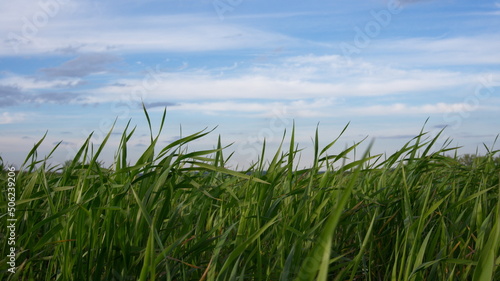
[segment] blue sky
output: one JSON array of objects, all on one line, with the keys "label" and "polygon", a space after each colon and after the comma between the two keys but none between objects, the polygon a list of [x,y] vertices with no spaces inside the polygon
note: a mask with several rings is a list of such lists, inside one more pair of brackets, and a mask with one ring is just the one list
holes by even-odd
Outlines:
[{"label": "blue sky", "polygon": [[38,155],[46,153],[58,142],[63,141],[51,161],[58,164],[70,159],[89,134],[94,131],[93,143],[99,144],[116,118],[115,132],[101,160],[111,163],[121,132],[129,120],[138,130],[130,142],[131,160],[143,150],[149,139],[146,121],[140,105],[143,100],[157,127],[163,110],[167,106],[167,122],[160,143],[167,144],[182,135],[218,126],[209,136],[192,144],[191,149],[213,148],[220,133],[224,144],[234,143],[227,152],[235,151],[229,166],[242,167],[255,160],[265,137],[270,151],[277,147],[285,129],[290,132],[294,121],[299,147],[305,149],[300,159],[305,167],[311,159],[312,138],[318,123],[322,145],[332,141],[349,121],[349,128],[332,153],[364,138],[375,139],[374,153],[391,153],[418,133],[428,117],[426,128],[431,136],[446,126],[442,139],[451,138],[461,153],[485,152],[483,145],[491,146],[500,129],[500,2],[389,0],[355,1],[264,1],[257,0],[161,1],[152,0],[92,1],[56,0],[0,2],[0,148],[0,156],[7,162],[19,165],[33,145],[48,131]]}]

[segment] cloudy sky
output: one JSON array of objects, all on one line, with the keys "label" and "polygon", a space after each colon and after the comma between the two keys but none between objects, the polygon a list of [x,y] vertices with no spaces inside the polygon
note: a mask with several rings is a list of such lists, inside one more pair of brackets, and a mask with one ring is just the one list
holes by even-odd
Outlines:
[{"label": "cloudy sky", "polygon": [[491,147],[500,129],[500,1],[430,0],[310,1],[214,0],[113,0],[97,1],[47,0],[33,1],[0,1],[0,155],[6,163],[21,164],[31,147],[47,132],[47,136],[39,152],[40,158],[61,140],[61,144],[51,161],[59,164],[70,158],[90,133],[94,131],[93,144],[99,144],[116,119],[115,130],[102,160],[111,163],[121,133],[129,120],[138,129],[130,141],[131,161],[145,148],[149,140],[146,120],[141,108],[141,101],[146,105],[157,130],[162,112],[167,107],[167,122],[159,144],[165,145],[183,135],[218,126],[208,137],[192,144],[191,149],[212,149],[219,134],[224,144],[233,143],[228,152],[235,151],[230,165],[242,167],[255,160],[265,137],[270,151],[280,143],[285,128],[289,133],[294,122],[304,165],[310,160],[311,139],[318,124],[322,145],[334,139],[349,121],[349,127],[332,153],[366,137],[375,140],[374,153],[391,153],[418,133],[428,118],[425,129],[431,135],[446,127],[443,140],[450,137],[461,153],[485,152],[483,143]]}]

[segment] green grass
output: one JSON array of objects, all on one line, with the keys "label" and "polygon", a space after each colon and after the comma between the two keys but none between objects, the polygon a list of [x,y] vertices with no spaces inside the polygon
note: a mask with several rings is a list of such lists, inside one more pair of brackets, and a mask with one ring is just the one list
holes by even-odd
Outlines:
[{"label": "green grass", "polygon": [[[499,258],[500,236],[500,166],[493,150],[465,165],[453,147],[435,148],[438,137],[430,138],[423,131],[391,156],[364,154],[363,158],[347,163],[344,159],[358,148],[356,144],[335,155],[328,154],[338,139],[320,149],[318,131],[315,137],[314,162],[309,169],[297,169],[298,147],[291,132],[289,149],[280,148],[269,163],[263,161],[265,145],[260,159],[247,171],[234,171],[225,168],[230,148],[222,148],[220,139],[215,149],[191,152],[185,149],[189,143],[205,136],[208,132],[199,132],[180,139],[156,151],[159,135],[151,135],[151,142],[137,162],[128,165],[127,145],[135,130],[127,128],[123,133],[112,169],[102,168],[98,160],[110,134],[94,152],[89,137],[73,160],[63,166],[49,167],[45,158],[38,160],[36,151],[43,139],[28,154],[22,169],[17,175],[17,270],[15,275],[6,272],[8,248],[3,230],[1,236],[0,276],[2,280],[475,280],[500,280]],[[2,229],[5,229],[7,198],[3,191],[0,202]],[[1,186],[7,186],[7,174],[4,170],[0,177]]]}]

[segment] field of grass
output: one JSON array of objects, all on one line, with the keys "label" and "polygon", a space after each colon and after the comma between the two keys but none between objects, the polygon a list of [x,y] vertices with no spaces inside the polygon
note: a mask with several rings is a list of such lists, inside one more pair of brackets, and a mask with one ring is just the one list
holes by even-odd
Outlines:
[{"label": "field of grass", "polygon": [[[314,162],[308,170],[296,168],[298,150],[293,131],[285,139],[291,144],[278,150],[270,162],[259,159],[247,171],[235,171],[224,168],[231,148],[223,148],[219,142],[216,149],[192,152],[186,149],[189,143],[204,136],[209,132],[200,132],[180,139],[158,150],[156,144],[159,135],[151,135],[151,144],[137,161],[129,165],[127,143],[133,137],[134,129],[125,129],[113,166],[107,169],[98,164],[99,155],[106,145],[107,137],[97,150],[92,150],[89,137],[72,161],[63,167],[52,167],[37,157],[36,149],[43,139],[29,153],[21,171],[16,174],[16,252],[16,274],[7,271],[9,247],[6,234],[7,194],[0,196],[1,235],[0,280],[475,280],[500,280],[499,258],[500,236],[500,168],[494,150],[464,165],[455,149],[447,146],[435,148],[438,138],[428,138],[424,131],[391,155],[365,155],[354,161],[344,161],[356,148],[356,144],[335,155],[328,154],[336,140],[324,147],[319,147],[318,133],[315,137]],[[7,187],[7,173],[4,169],[0,177],[1,187]]]}]

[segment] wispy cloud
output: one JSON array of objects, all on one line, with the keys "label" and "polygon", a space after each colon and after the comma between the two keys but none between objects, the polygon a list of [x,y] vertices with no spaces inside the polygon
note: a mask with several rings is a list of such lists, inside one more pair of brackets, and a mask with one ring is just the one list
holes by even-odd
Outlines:
[{"label": "wispy cloud", "polygon": [[[332,112],[332,108],[344,114],[369,115],[432,114],[467,110],[465,103],[442,103],[435,96],[427,94],[427,103],[409,105],[403,101],[380,105],[376,98],[391,96],[403,100],[417,92],[450,91],[466,86],[471,87],[478,84],[476,75],[453,71],[397,68],[384,65],[378,65],[361,59],[349,60],[337,55],[307,55],[284,57],[271,63],[232,67],[230,74],[221,73],[221,67],[207,68],[184,68],[174,72],[159,70],[140,78],[120,78],[116,76],[109,77],[107,86],[77,88],[83,81],[81,76],[103,73],[107,70],[109,64],[119,59],[112,55],[91,54],[81,55],[50,70],[50,75],[44,79],[11,75],[0,80],[1,90],[5,92],[0,106],[11,106],[20,102],[42,104],[47,103],[70,104],[133,103],[139,108],[142,100],[149,109],[168,107],[172,111],[198,112],[206,114],[237,114],[243,116],[265,116],[277,107],[286,106],[290,115],[294,117],[322,117],[335,116]],[[348,109],[342,102],[357,97],[365,97],[374,105],[362,107],[350,105]],[[495,74],[492,84],[500,76]],[[482,110],[490,110],[483,105]],[[65,75],[74,77],[59,77]]]},{"label": "wispy cloud", "polygon": [[[134,16],[107,18],[94,18],[90,21],[87,17],[80,17],[72,19],[62,19],[45,26],[44,30],[23,44],[7,39],[0,43],[0,55],[15,55],[13,51],[13,44],[17,47],[19,54],[39,54],[64,50],[75,51],[74,47],[67,48],[71,46],[78,46],[78,52],[100,52],[114,50],[129,52],[167,51],[182,52],[190,52],[252,48],[264,48],[287,42],[293,44],[294,40],[288,36],[273,32],[260,30],[252,27],[220,22],[213,17],[209,17],[191,14],[183,15],[157,16]],[[78,29],[78,34],[72,31]]]},{"label": "wispy cloud", "polygon": [[28,101],[29,102],[39,104],[48,104],[52,103],[61,104],[78,103],[82,100],[84,100],[81,93],[65,92],[49,92],[47,93],[42,93],[37,95],[33,95]]},{"label": "wispy cloud", "polygon": [[[251,102],[231,101],[209,102],[183,102],[168,108],[169,111],[197,112],[203,114],[214,115],[248,117],[273,117],[277,112],[290,118],[306,118],[329,117],[356,116],[356,117],[369,116],[426,116],[440,114],[480,111],[485,112],[494,112],[499,110],[499,107],[491,106],[480,106],[472,108],[468,103],[446,103],[442,102],[417,105],[412,105],[404,103],[384,104],[365,106],[354,106],[339,102],[332,98],[324,98],[320,99],[315,99],[272,102]],[[439,125],[440,129],[445,125]]]},{"label": "wispy cloud", "polygon": [[330,98],[345,98],[359,96],[371,97],[393,95],[402,95],[415,92],[441,90],[476,83],[476,77],[465,73],[437,70],[406,70],[383,66],[378,66],[359,60],[348,62],[337,56],[315,56],[311,55],[286,58],[274,64],[254,66],[238,69],[237,74],[223,75],[216,71],[193,69],[184,70],[180,72],[160,72],[155,75],[154,79],[150,78],[146,88],[144,79],[117,79],[113,84],[93,90],[94,95],[88,96],[86,102],[91,103],[109,102],[124,99],[132,93],[139,93],[146,102],[157,102],[167,100],[174,102],[190,100],[219,100],[258,99],[271,100],[280,99],[284,100]]},{"label": "wispy cloud", "polygon": [[21,122],[25,120],[27,116],[25,113],[17,113],[3,112],[0,116],[0,124],[10,124],[17,123]]},{"label": "wispy cloud", "polygon": [[79,51],[84,45],[72,46],[74,45],[68,45],[67,47],[63,47],[55,49],[55,52],[58,53],[65,55],[73,55],[78,53]]},{"label": "wispy cloud", "polygon": [[40,77],[20,75],[16,74],[10,74],[5,77],[0,79],[0,85],[13,87],[17,88],[21,91],[42,90],[58,89],[71,88],[80,85],[84,83],[82,79],[74,77],[69,78],[61,77],[56,78],[44,79]]},{"label": "wispy cloud", "polygon": [[49,77],[84,77],[93,74],[97,73],[101,73],[109,71],[108,66],[113,63],[120,61],[121,59],[115,55],[103,53],[91,53],[87,54],[83,54],[74,59],[65,62],[59,66],[55,67],[46,68],[42,68],[40,71],[47,75]]},{"label": "wispy cloud", "polygon": [[353,108],[349,110],[355,114],[366,115],[376,115],[380,116],[385,115],[411,115],[418,114],[420,115],[445,113],[460,112],[468,112],[482,110],[497,110],[494,108],[489,108],[478,106],[472,108],[469,104],[465,103],[445,103],[442,102],[434,104],[427,104],[415,106],[410,105],[402,103],[397,103],[389,105],[376,105],[363,107]]},{"label": "wispy cloud", "polygon": [[14,86],[4,85],[0,85],[0,107],[6,106],[10,106],[18,104],[19,100],[19,95],[23,95],[22,94],[19,88]]},{"label": "wispy cloud", "polygon": [[392,39],[380,40],[377,45],[372,47],[380,59],[384,59],[399,64],[428,66],[471,65],[492,65],[500,63],[500,58],[499,54],[500,46],[500,33],[493,34],[488,33],[471,36],[449,37],[438,38],[422,37],[418,37],[402,39]]},{"label": "wispy cloud", "polygon": [[295,118],[302,117],[312,117],[329,116],[330,112],[324,110],[336,104],[333,98],[328,98],[326,99],[299,100],[284,102],[251,102],[231,101],[209,102],[203,102],[199,103],[195,102],[187,102],[178,104],[168,109],[172,111],[186,111],[199,112],[205,114],[216,115],[227,115],[245,117],[271,117],[275,115],[279,112],[280,114]]},{"label": "wispy cloud", "polygon": [[169,107],[169,108],[174,106],[178,106],[178,104],[170,102],[160,101],[158,102],[154,102],[146,103],[144,104],[147,109],[160,108],[158,107],[164,108]]},{"label": "wispy cloud", "polygon": [[82,94],[77,92],[61,91],[57,90],[61,88],[67,88],[68,84],[73,86],[79,83],[68,81],[61,82],[60,80],[50,81],[43,81],[32,78],[26,78],[17,76],[13,76],[5,79],[0,79],[0,107],[4,107],[28,104],[46,104],[50,103],[65,104],[82,101]]}]

